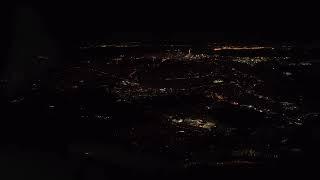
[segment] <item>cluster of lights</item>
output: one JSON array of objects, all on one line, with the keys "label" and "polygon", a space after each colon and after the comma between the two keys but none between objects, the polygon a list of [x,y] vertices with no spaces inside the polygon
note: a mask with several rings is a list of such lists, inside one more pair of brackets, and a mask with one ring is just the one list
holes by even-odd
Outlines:
[{"label": "cluster of lights", "polygon": [[96,114],[95,117],[96,119],[101,120],[106,120],[106,121],[111,119],[111,116],[100,114]]},{"label": "cluster of lights", "polygon": [[275,159],[279,158],[279,154],[278,153],[264,152],[259,152],[254,149],[240,149],[242,150],[237,150],[232,152],[232,155],[236,157],[262,157],[270,159]]},{"label": "cluster of lights", "polygon": [[180,125],[195,127],[208,130],[210,131],[211,129],[216,127],[216,123],[207,121],[200,119],[184,118],[183,120],[182,118],[178,119],[170,117],[169,118],[169,119],[172,123],[177,124],[182,124]]},{"label": "cluster of lights", "polygon": [[144,88],[137,85],[127,85],[127,88],[119,87],[115,87],[113,91],[113,93],[117,94],[121,99],[126,101],[127,100],[131,99],[132,100],[139,98],[143,98],[159,96],[164,96],[172,94],[185,94],[187,93],[187,89],[181,88],[182,89],[164,88]]},{"label": "cluster of lights", "polygon": [[246,64],[253,66],[261,62],[263,62],[271,60],[270,58],[266,57],[235,57],[233,60],[233,61]]}]

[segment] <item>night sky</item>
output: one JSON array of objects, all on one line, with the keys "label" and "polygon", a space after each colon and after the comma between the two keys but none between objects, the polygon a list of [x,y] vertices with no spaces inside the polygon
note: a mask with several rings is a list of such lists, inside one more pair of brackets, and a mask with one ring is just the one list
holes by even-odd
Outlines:
[{"label": "night sky", "polygon": [[151,3],[139,2],[122,2],[117,3],[107,3],[103,4],[91,3],[45,3],[23,4],[11,4],[11,17],[16,15],[16,9],[19,7],[25,7],[32,8],[35,14],[41,18],[44,25],[48,27],[48,31],[57,39],[63,39],[63,41],[73,41],[90,39],[151,40],[200,40],[236,40],[249,41],[253,40],[258,41],[319,41],[320,37],[317,26],[318,15],[311,3],[307,7],[301,4],[272,2],[264,3],[224,3],[220,2],[210,4],[177,2],[155,2]]}]

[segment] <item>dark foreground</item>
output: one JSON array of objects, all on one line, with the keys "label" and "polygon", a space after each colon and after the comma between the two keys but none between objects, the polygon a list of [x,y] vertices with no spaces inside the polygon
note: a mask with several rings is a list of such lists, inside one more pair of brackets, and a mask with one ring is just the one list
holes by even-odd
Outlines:
[{"label": "dark foreground", "polygon": [[[80,49],[80,56],[78,60],[49,68],[50,57],[33,57],[30,71],[33,75],[18,83],[9,78],[0,81],[3,93],[1,104],[3,120],[2,125],[2,148],[3,162],[9,162],[6,173],[15,176],[38,174],[39,178],[49,176],[53,179],[103,179],[112,177],[193,178],[205,177],[248,175],[257,172],[267,175],[279,173],[293,174],[315,168],[319,159],[318,146],[320,139],[319,107],[318,103],[320,99],[318,83],[320,76],[320,65],[318,49],[311,47],[287,45],[275,45],[211,44],[204,46],[194,46],[186,44],[166,44],[154,45],[137,43],[94,44],[84,43]],[[13,174],[19,168],[24,169],[22,174]]]}]

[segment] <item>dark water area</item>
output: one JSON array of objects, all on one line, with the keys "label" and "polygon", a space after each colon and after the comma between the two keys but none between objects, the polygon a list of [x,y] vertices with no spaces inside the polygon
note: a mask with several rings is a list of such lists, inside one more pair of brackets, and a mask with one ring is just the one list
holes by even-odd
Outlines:
[{"label": "dark water area", "polygon": [[[320,69],[319,52],[317,47],[294,44],[204,43],[200,44],[184,43],[112,42],[82,42],[79,48],[80,56],[76,59],[56,65],[44,74],[36,73],[14,94],[10,94],[8,90],[19,86],[12,86],[9,79],[1,79],[0,84],[1,89],[2,127],[3,145],[12,144],[9,148],[30,153],[32,157],[36,156],[55,157],[54,165],[67,164],[70,176],[87,178],[128,177],[196,177],[234,173],[250,174],[251,170],[264,173],[285,173],[293,169],[305,170],[313,168],[313,163],[319,159],[318,144],[320,140],[319,105],[319,87]],[[33,57],[29,72],[42,72],[49,62],[49,57]]]}]

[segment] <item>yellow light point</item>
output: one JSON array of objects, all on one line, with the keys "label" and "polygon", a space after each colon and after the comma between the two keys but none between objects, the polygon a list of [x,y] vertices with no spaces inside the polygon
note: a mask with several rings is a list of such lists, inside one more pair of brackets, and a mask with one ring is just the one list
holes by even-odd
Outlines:
[{"label": "yellow light point", "polygon": [[215,97],[220,100],[224,100],[224,97],[221,95],[217,95],[219,94],[215,93]]},{"label": "yellow light point", "polygon": [[231,102],[231,104],[235,105],[239,105],[239,103],[237,102]]}]

